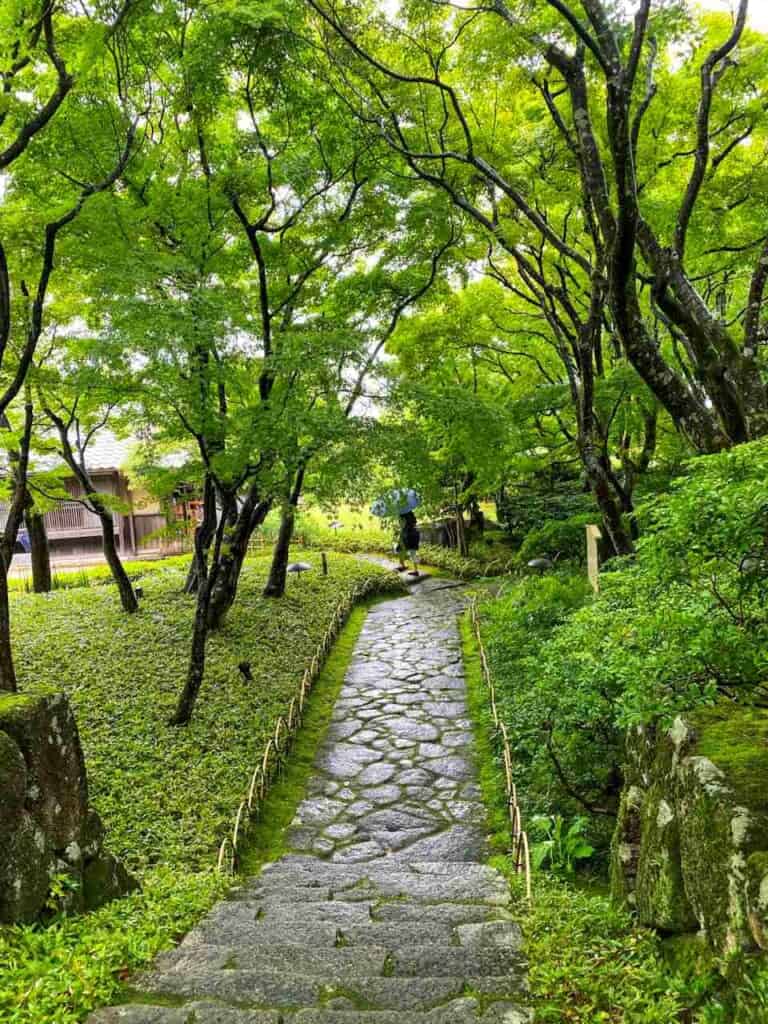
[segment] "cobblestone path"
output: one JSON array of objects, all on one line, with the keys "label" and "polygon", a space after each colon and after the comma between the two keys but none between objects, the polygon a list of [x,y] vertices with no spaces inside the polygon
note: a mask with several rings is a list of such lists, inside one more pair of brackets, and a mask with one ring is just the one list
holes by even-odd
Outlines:
[{"label": "cobblestone path", "polygon": [[375,606],[366,618],[327,733],[315,760],[315,773],[288,833],[289,852],[218,904],[177,949],[158,958],[153,969],[135,980],[143,1002],[97,1011],[89,1024],[470,1024],[522,1024],[532,1019],[524,1008],[525,966],[519,953],[520,935],[510,910],[508,888],[500,874],[484,864],[484,817],[475,772],[456,617],[463,602],[459,591],[442,580],[424,580],[406,597]]}]

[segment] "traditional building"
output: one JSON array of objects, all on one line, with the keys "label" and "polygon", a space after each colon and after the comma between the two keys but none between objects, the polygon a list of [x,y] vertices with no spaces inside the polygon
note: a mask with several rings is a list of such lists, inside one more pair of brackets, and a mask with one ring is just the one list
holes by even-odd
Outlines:
[{"label": "traditional building", "polygon": [[[120,555],[130,557],[166,553],[180,548],[179,541],[157,534],[168,525],[169,515],[156,500],[131,488],[124,469],[135,441],[118,439],[105,430],[88,445],[86,461],[88,470],[97,491],[119,498],[126,510],[113,512]],[[44,515],[52,559],[98,558],[102,549],[102,533],[99,518],[77,500],[83,493],[78,481],[71,477],[64,480],[64,485],[71,498],[57,501],[56,507]],[[0,529],[4,525],[8,506],[0,502]],[[17,552],[22,553],[25,547],[22,536]],[[177,518],[176,509],[170,511],[171,522]]]}]

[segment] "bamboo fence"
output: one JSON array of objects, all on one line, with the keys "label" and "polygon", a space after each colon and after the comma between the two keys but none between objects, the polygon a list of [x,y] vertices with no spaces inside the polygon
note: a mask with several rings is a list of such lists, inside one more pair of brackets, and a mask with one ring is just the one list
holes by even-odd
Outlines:
[{"label": "bamboo fence", "polygon": [[525,875],[526,896],[530,904],[532,898],[532,884],[530,851],[527,833],[522,827],[522,818],[513,771],[513,761],[507,728],[498,712],[495,685],[491,674],[481,633],[477,598],[473,598],[470,607],[470,614],[472,626],[478,648],[483,677],[488,691],[492,716],[497,737],[502,751],[512,847],[511,854],[516,873]]}]

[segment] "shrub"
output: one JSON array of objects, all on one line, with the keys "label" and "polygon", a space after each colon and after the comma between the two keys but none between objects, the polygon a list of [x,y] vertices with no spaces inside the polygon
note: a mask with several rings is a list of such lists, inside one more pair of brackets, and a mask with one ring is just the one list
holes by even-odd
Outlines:
[{"label": "shrub", "polygon": [[531,529],[525,536],[518,552],[518,560],[523,565],[533,558],[545,557],[553,560],[572,561],[581,564],[586,560],[586,525],[600,521],[594,512],[586,512],[565,519],[547,521],[542,525]]},{"label": "shrub", "polygon": [[579,798],[593,811],[611,811],[621,782],[622,739],[625,728],[655,719],[668,725],[677,713],[722,699],[765,702],[768,673],[768,441],[758,441],[720,454],[694,459],[669,494],[649,500],[640,512],[644,530],[634,560],[615,561],[602,575],[600,594],[589,599],[584,580],[555,576],[526,580],[488,607],[484,629],[504,715],[514,741],[523,791],[535,811],[569,817],[582,811]]}]

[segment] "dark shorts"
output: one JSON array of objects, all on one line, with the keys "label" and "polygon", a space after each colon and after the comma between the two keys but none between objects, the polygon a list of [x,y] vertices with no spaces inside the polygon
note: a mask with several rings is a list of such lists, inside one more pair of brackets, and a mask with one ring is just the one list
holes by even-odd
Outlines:
[{"label": "dark shorts", "polygon": [[419,549],[420,539],[420,534],[417,528],[406,528],[401,531],[400,538],[402,544],[408,551],[414,551]]}]

